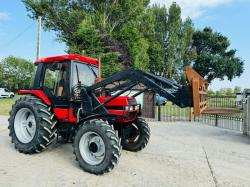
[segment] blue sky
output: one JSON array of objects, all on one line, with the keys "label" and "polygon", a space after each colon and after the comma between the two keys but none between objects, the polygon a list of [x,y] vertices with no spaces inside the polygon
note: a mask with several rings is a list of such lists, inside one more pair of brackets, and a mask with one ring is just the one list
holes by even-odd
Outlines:
[{"label": "blue sky", "polygon": [[[250,0],[175,0],[182,7],[183,13],[182,17],[185,18],[189,15],[193,20],[196,28],[202,29],[206,26],[210,26],[216,31],[220,32],[231,40],[231,48],[237,49],[237,55],[245,61],[245,73],[239,78],[234,79],[232,82],[215,80],[210,86],[213,89],[217,90],[223,87],[231,87],[240,86],[243,88],[250,88],[250,67],[249,63],[250,59],[250,25],[248,24],[250,19]],[[36,52],[36,41],[37,25],[36,21],[30,19],[27,15],[26,9],[20,0],[0,0],[0,58],[3,58],[9,55],[14,55],[34,61]],[[41,57],[65,54],[66,47],[63,43],[59,43],[56,39],[56,34],[52,32],[48,32],[42,31],[41,42]],[[167,0],[150,0],[154,3],[168,6],[171,2]]]}]

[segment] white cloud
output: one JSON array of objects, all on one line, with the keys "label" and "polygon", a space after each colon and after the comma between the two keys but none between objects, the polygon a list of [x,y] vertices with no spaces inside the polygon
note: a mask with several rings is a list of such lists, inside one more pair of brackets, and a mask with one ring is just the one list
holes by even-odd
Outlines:
[{"label": "white cloud", "polygon": [[192,18],[196,18],[202,15],[203,15],[207,8],[215,7],[221,5],[229,3],[233,1],[234,0],[177,0],[173,1],[165,0],[151,0],[151,4],[155,4],[164,5],[167,7],[173,2],[176,2],[182,9],[182,17],[184,18],[188,17],[188,16]]},{"label": "white cloud", "polygon": [[9,13],[4,12],[0,12],[0,21],[3,21],[11,19],[10,18],[10,17]]}]

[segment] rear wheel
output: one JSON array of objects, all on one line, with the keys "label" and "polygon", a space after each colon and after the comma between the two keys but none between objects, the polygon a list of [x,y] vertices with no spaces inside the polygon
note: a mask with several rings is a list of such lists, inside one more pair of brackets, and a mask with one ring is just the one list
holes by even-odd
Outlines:
[{"label": "rear wheel", "polygon": [[150,129],[147,123],[144,119],[140,118],[138,118],[135,122],[131,124],[124,128],[125,133],[124,131],[125,136],[123,141],[122,139],[122,143],[123,149],[130,151],[134,151],[134,152],[142,150],[147,144],[149,140],[150,136]]},{"label": "rear wheel", "polygon": [[57,131],[55,126],[57,122],[52,112],[50,107],[46,105],[43,101],[38,98],[30,96],[32,97],[23,97],[16,101],[16,102],[12,107],[10,114],[9,123],[8,127],[10,132],[9,134],[14,144],[16,149],[24,153],[31,154],[36,152],[40,152],[46,148],[54,139]]},{"label": "rear wheel", "polygon": [[120,155],[121,149],[120,141],[114,130],[105,122],[101,120],[91,120],[85,122],[79,129],[75,137],[73,146],[74,150],[74,154],[76,155],[76,159],[79,163],[80,167],[89,172],[95,174],[102,174],[108,172],[114,168],[115,164],[117,164]]}]

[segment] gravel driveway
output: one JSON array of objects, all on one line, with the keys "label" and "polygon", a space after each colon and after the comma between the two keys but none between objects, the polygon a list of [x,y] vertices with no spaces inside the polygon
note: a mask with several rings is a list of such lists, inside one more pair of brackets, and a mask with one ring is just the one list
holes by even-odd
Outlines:
[{"label": "gravel driveway", "polygon": [[75,160],[72,151],[72,146],[69,144],[54,144],[47,150],[39,154],[29,155],[22,154],[15,150],[8,137],[7,122],[7,117],[0,117],[0,186],[56,186],[60,187],[65,186],[122,186],[213,186],[250,186],[250,139],[237,132],[220,129],[218,128],[189,123],[150,123],[151,131],[151,139],[148,146],[141,152],[135,153],[123,151],[118,165],[110,173],[100,176],[96,176],[82,171]]}]

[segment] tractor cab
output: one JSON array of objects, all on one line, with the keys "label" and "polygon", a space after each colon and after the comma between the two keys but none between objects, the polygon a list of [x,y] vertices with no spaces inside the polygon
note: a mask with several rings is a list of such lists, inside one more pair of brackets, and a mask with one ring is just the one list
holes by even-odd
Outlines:
[{"label": "tractor cab", "polygon": [[[18,94],[31,94],[37,96],[48,103],[45,104],[51,105],[56,116],[62,122],[76,123],[78,120],[79,109],[81,109],[82,102],[81,95],[81,90],[91,86],[101,80],[101,73],[99,60],[75,54],[61,56],[51,57],[40,59],[35,62],[37,69],[34,78],[31,90],[20,90]],[[139,113],[139,108],[134,106],[137,106],[135,98],[119,96],[104,106],[102,107],[103,112],[117,115],[130,116],[126,119],[117,118],[118,121],[127,122],[135,120],[137,113]],[[97,102],[103,103],[112,96],[103,96],[101,92],[97,93],[94,89],[93,93],[96,95]],[[86,101],[86,106],[84,103],[85,110],[91,109],[92,101]],[[133,106],[130,110],[126,110],[129,106]],[[133,99],[133,105],[130,104]],[[88,98],[87,94],[84,98]],[[91,111],[87,114],[90,115]]]},{"label": "tractor cab", "polygon": [[[40,59],[34,63],[37,65],[37,73],[36,73],[32,89],[37,90],[42,89],[50,99],[55,100],[63,100],[63,98],[70,98],[72,95],[72,89],[80,82],[84,86],[90,86],[95,83],[98,76],[98,60],[77,55],[66,55],[64,56],[52,57]],[[57,102],[53,102],[54,105],[57,105]]]}]

